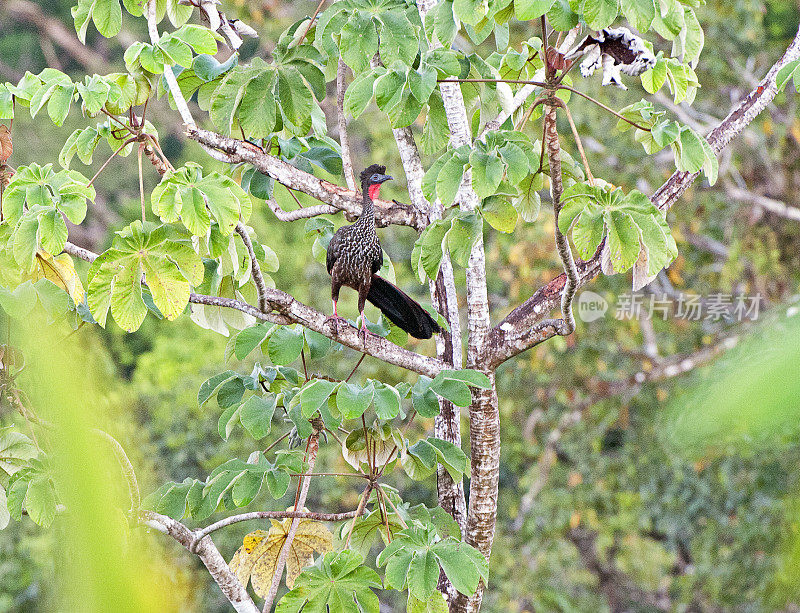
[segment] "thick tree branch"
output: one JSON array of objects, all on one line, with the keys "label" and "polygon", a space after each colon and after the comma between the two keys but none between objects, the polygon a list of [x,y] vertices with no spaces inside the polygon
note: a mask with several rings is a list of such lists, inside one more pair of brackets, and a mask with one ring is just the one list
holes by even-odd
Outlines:
[{"label": "thick tree branch", "polygon": [[[304,193],[322,202],[345,212],[351,219],[360,215],[362,195],[358,192],[335,185],[296,168],[274,156],[265,153],[250,143],[191,126],[187,130],[188,137],[220,153],[219,159],[228,163],[247,163],[253,165],[257,170],[290,189]],[[410,226],[418,229],[424,228],[424,221],[414,208],[394,202],[379,199],[375,200],[376,222],[380,227],[392,224]]]},{"label": "thick tree branch", "polygon": [[188,550],[198,556],[227,599],[238,613],[260,613],[245,589],[231,570],[209,536],[205,536],[197,543],[194,533],[181,523],[169,517],[149,511],[144,511],[140,513],[141,522],[148,526],[170,536]]},{"label": "thick tree branch", "polygon": [[[344,345],[381,360],[430,377],[434,377],[447,366],[442,360],[421,355],[398,346],[383,338],[368,334],[365,346],[358,329],[352,326],[340,326],[337,333],[324,314],[298,301],[283,291],[271,288],[265,288],[265,299],[278,313],[266,313],[243,301],[227,298],[190,293],[189,303],[230,308],[246,313],[260,320],[284,325],[295,323],[300,324]],[[92,263],[98,255],[68,242],[65,246],[64,252]]]},{"label": "thick tree branch", "polygon": [[[562,274],[552,280],[511,312],[491,332],[491,346],[487,356],[490,366],[495,367],[510,358],[558,334],[555,326],[543,321],[557,305],[566,282],[566,276]],[[747,125],[772,101],[777,93],[776,74],[783,66],[800,57],[800,29],[781,59],[773,65],[759,85],[750,92],[706,138],[717,156],[731,140],[742,132]],[[662,210],[669,210],[700,174],[676,171],[651,197],[652,202]],[[589,261],[577,263],[579,288],[590,282],[600,271],[600,248]]]}]

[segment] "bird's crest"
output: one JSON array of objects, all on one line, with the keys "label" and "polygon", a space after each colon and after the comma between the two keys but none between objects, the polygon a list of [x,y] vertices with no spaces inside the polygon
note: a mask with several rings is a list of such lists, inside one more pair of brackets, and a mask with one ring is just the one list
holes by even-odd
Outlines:
[{"label": "bird's crest", "polygon": [[386,173],[386,166],[377,164],[372,164],[364,170],[362,172],[360,175],[362,186],[374,173],[382,174],[382,175]]}]

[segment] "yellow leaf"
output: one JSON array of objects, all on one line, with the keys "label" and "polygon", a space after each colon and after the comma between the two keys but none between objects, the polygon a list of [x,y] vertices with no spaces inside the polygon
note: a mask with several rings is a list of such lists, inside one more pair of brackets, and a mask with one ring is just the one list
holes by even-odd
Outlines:
[{"label": "yellow leaf", "polygon": [[63,253],[55,257],[41,249],[37,249],[34,269],[31,274],[32,280],[47,279],[68,292],[74,303],[79,304],[83,302],[84,296],[84,289],[81,281],[75,269],[73,261],[69,254]]},{"label": "yellow leaf", "polygon": [[[257,530],[245,536],[242,544],[231,560],[229,566],[244,587],[250,581],[256,594],[265,598],[270,589],[280,554],[291,526],[292,518],[287,518],[282,522],[272,519],[269,531]],[[295,580],[305,567],[313,563],[313,552],[325,553],[332,550],[332,533],[320,522],[303,518],[299,522],[287,556],[286,565],[286,585],[291,590]]]}]

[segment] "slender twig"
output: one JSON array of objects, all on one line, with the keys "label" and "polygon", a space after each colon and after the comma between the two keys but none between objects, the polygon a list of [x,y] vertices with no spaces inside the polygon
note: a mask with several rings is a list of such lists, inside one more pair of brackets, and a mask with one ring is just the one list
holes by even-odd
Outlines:
[{"label": "slender twig", "polygon": [[[385,470],[388,465],[392,460],[395,454],[399,449],[396,443],[395,443],[394,447],[387,458],[380,470],[377,474],[377,478],[380,478],[383,474]],[[404,438],[406,434],[417,413],[416,414],[416,410],[413,410],[410,417],[403,430],[402,435]]]},{"label": "slender twig", "polygon": [[544,99],[543,97],[537,97],[526,112],[519,124],[516,128],[519,131],[523,130],[526,123],[528,121],[536,107],[543,103]]},{"label": "slender twig", "polygon": [[325,477],[330,476],[347,477],[351,477],[364,478],[369,479],[370,475],[362,473],[323,472],[319,473],[291,473],[290,476],[293,477]]},{"label": "slender twig", "polygon": [[383,489],[380,484],[376,484],[380,491],[384,493],[384,498],[389,504],[397,517],[399,522],[404,529],[408,528],[407,524],[402,517],[397,508],[392,501],[388,495]]},{"label": "slender twig", "polygon": [[305,347],[301,348],[301,357],[305,381],[308,381],[308,374],[305,355],[304,348]]},{"label": "slender twig", "polygon": [[331,434],[336,441],[341,447],[343,445],[342,441],[338,435],[332,430],[326,427],[322,429],[329,434]]},{"label": "slender twig", "polygon": [[142,223],[146,223],[146,209],[144,193],[143,173],[142,162],[142,158],[143,144],[140,143],[137,152],[138,169],[141,206]]},{"label": "slender twig", "polygon": [[123,448],[121,444],[112,436],[103,430],[97,429],[92,429],[91,432],[103,438],[110,444],[127,483],[132,512],[136,513],[140,507],[141,503],[141,497],[138,483],[133,466]]},{"label": "slender twig", "polygon": [[360,500],[353,519],[344,546],[344,550],[349,548],[356,520],[358,518],[363,514],[366,503],[370,493],[371,493],[373,487],[373,483],[371,480],[365,488]]},{"label": "slender twig", "polygon": [[373,461],[370,455],[370,442],[367,429],[365,417],[364,413],[362,413],[361,417],[364,435],[366,448],[367,458],[367,462],[370,470],[370,474],[374,474],[374,466]]},{"label": "slender twig", "polygon": [[387,539],[390,543],[392,540],[391,531],[388,520],[388,513],[384,499],[385,495],[382,488],[378,487],[377,492],[378,504],[380,513],[385,529],[386,529]]},{"label": "slender twig", "polygon": [[638,129],[649,132],[651,129],[641,125],[625,117],[616,111],[590,96],[570,86],[559,84],[558,89],[567,90],[580,96],[586,99],[626,122]]},{"label": "slender twig", "polygon": [[276,446],[285,439],[291,434],[291,430],[289,431],[288,431],[275,441],[266,448],[262,453],[265,455]]},{"label": "slender twig", "polygon": [[239,235],[247,251],[251,264],[251,272],[257,292],[258,298],[258,309],[265,313],[270,311],[269,304],[266,296],[267,292],[266,284],[255,253],[253,245],[246,228],[242,222],[238,222],[235,228],[236,233]]},{"label": "slender twig", "polygon": [[437,82],[442,83],[499,83],[499,82],[515,84],[527,84],[545,88],[549,86],[544,82],[529,80],[498,79],[478,78],[466,78],[462,79],[454,78],[447,78],[445,79],[437,79]]},{"label": "slender twig", "polygon": [[120,124],[121,127],[126,130],[131,134],[135,136],[136,134],[131,128],[131,127],[126,124],[117,117],[109,112],[105,108],[101,108],[101,112],[105,114],[110,118]]},{"label": "slender twig", "polygon": [[589,184],[593,186],[595,182],[589,166],[588,161],[582,143],[581,139],[568,106],[568,105],[559,99],[555,97],[551,99],[558,106],[564,110],[565,112],[574,138],[588,178]]},{"label": "slender twig", "polygon": [[[293,541],[295,535],[301,519],[294,518],[291,524],[284,543],[279,554],[269,593],[266,598],[263,608],[263,613],[269,613],[273,604]],[[308,470],[312,471],[315,464],[319,447],[318,441],[319,431],[315,429],[309,437],[307,446],[308,464]],[[301,491],[294,506],[294,511],[298,511],[304,507],[311,481],[310,477],[301,479],[302,486]]]},{"label": "slender twig", "polygon": [[549,60],[548,49],[549,46],[546,19],[544,13],[541,17],[541,24],[543,47],[543,55],[546,80],[550,82],[553,75],[553,68]]},{"label": "slender twig", "polygon": [[114,158],[128,145],[136,140],[134,136],[128,139],[115,151],[112,154],[94,175],[87,185],[87,186],[91,186],[96,179]]},{"label": "slender twig", "polygon": [[257,511],[231,516],[218,521],[202,529],[195,532],[195,539],[199,540],[208,535],[220,529],[236,523],[260,519],[283,519],[290,518],[305,519],[317,521],[339,522],[355,517],[355,511],[340,513],[324,513],[292,511]]},{"label": "slender twig", "polygon": [[317,5],[316,9],[311,18],[307,27],[296,44],[295,47],[300,47],[305,39],[307,33],[313,26],[315,20],[323,5],[326,0],[320,0],[319,4]]},{"label": "slender twig", "polygon": [[366,356],[366,353],[362,353],[362,354],[355,366],[347,377],[344,381],[345,383],[349,382],[350,379],[353,375]]}]

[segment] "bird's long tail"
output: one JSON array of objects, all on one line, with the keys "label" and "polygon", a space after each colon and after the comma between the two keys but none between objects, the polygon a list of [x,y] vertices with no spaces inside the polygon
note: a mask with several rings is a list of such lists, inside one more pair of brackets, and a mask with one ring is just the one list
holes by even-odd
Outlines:
[{"label": "bird's long tail", "polygon": [[366,299],[377,307],[389,320],[415,338],[424,339],[431,338],[432,334],[441,332],[440,326],[422,306],[394,285],[377,275],[373,275],[369,292]]}]

